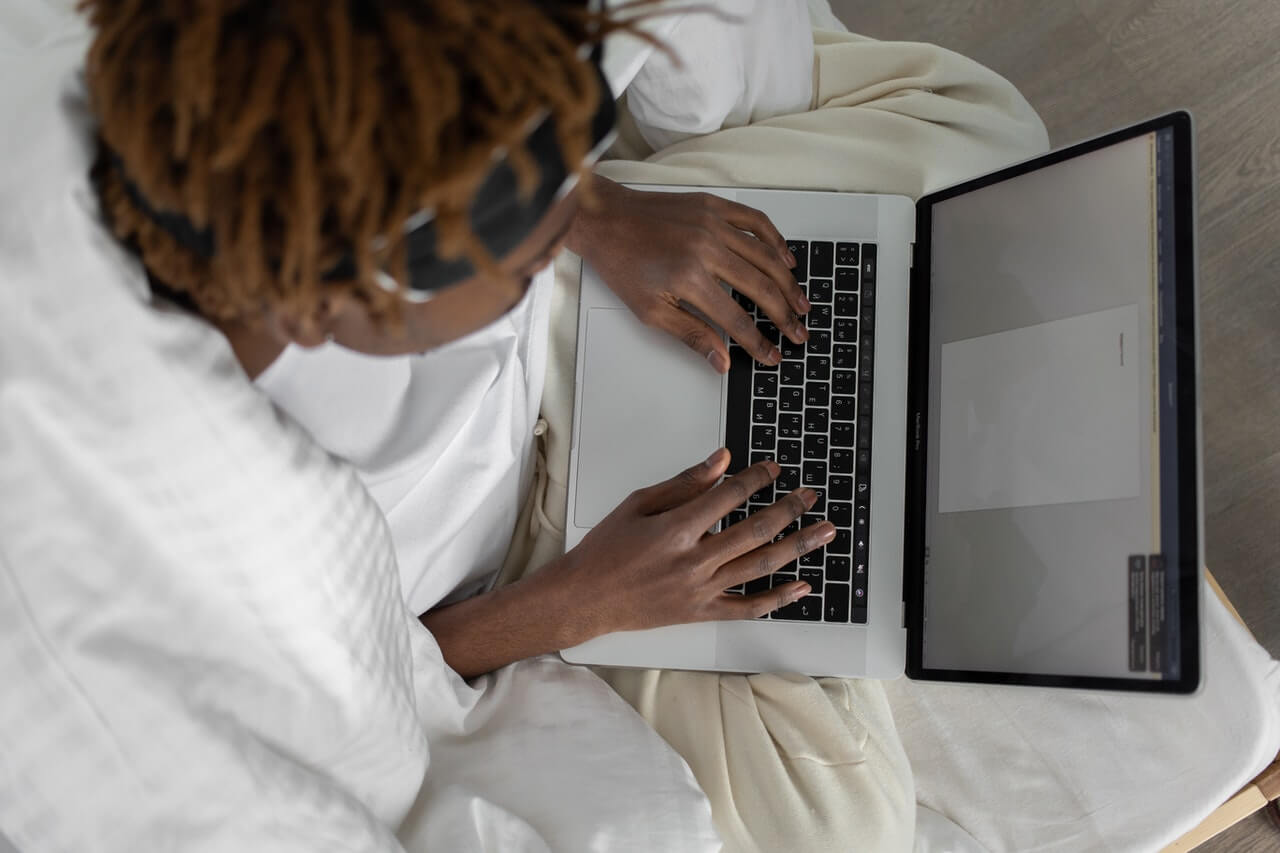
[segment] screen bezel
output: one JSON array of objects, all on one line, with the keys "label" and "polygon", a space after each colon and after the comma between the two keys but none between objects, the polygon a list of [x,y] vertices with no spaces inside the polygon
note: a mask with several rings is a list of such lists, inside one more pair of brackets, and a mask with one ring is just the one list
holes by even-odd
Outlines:
[{"label": "screen bezel", "polygon": [[[911,679],[1186,694],[1196,691],[1201,679],[1199,600],[1202,541],[1199,456],[1200,446],[1195,228],[1194,139],[1192,120],[1188,111],[1177,111],[1042,155],[921,197],[917,204],[916,240],[910,282],[908,381],[908,428],[906,470],[904,561],[904,595],[907,635],[906,675]],[[929,668],[923,664],[924,576],[926,515],[930,336],[932,206],[937,203],[1155,131],[1170,129],[1174,132],[1174,270],[1177,408],[1178,551],[1179,628],[1181,637],[1181,675],[1176,680],[1002,672]]]}]

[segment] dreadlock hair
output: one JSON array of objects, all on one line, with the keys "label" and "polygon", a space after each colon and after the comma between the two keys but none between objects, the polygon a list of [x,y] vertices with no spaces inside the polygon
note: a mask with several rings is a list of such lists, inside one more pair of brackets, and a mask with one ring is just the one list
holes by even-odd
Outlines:
[{"label": "dreadlock hair", "polygon": [[[636,32],[637,15],[622,20],[561,0],[81,0],[97,33],[88,56],[86,78],[103,148],[93,174],[105,216],[116,236],[139,253],[146,268],[210,319],[237,320],[271,305],[292,305],[306,319],[336,290],[344,289],[364,302],[376,319],[398,319],[399,296],[376,283],[377,270],[386,269],[401,284],[407,281],[402,232],[404,221],[420,210],[433,210],[442,257],[468,256],[479,269],[494,271],[495,263],[469,229],[468,203],[493,164],[494,152],[504,149],[524,189],[537,183],[537,166],[520,143],[537,115],[553,115],[567,167],[578,173],[590,141],[590,121],[597,103],[597,78],[580,48],[619,28]],[[139,209],[105,151],[112,151],[136,190],[155,210],[179,212],[217,241],[211,258],[185,248]],[[322,275],[345,254],[356,260],[353,279],[322,282]]]}]

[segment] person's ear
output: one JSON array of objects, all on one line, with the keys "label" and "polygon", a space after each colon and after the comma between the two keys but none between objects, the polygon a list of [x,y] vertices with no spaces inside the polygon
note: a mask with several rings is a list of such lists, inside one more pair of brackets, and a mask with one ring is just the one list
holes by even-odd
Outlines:
[{"label": "person's ear", "polygon": [[311,309],[300,309],[291,305],[278,306],[268,314],[272,333],[284,342],[293,343],[304,348],[318,347],[331,339],[340,316],[347,308],[350,300],[347,294],[337,293],[322,299]]}]

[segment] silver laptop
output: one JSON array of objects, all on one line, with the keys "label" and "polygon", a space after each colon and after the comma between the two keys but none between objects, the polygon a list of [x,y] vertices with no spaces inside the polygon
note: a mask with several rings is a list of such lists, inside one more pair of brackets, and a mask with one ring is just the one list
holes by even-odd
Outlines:
[{"label": "silver laptop", "polygon": [[734,344],[729,375],[721,376],[682,344],[642,325],[587,266],[582,275],[566,546],[571,548],[633,489],[656,483],[727,445],[736,470],[767,457],[781,465],[781,477],[722,522],[730,525],[804,484],[823,496],[802,524],[829,518],[839,530],[832,543],[775,573],[724,593],[745,595],[800,578],[813,593],[761,619],[692,624],[606,635],[562,653],[572,663],[739,672],[789,671],[820,675],[892,677],[1190,693],[1200,684],[1199,578],[1202,550],[1194,236],[1194,175],[1191,116],[1180,111],[1033,159],[920,198],[833,192],[655,186],[650,191],[710,191],[766,212],[801,261],[794,274],[812,303],[807,344],[793,345],[757,310],[759,327],[784,353],[780,366],[759,365]]}]

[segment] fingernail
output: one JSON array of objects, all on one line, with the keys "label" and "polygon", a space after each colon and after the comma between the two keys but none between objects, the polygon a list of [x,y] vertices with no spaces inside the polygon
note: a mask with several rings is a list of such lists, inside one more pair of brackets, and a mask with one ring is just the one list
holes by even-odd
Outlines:
[{"label": "fingernail", "polygon": [[713,350],[707,353],[707,358],[717,372],[725,373],[729,368],[728,358],[718,351]]},{"label": "fingernail", "polygon": [[828,522],[824,522],[825,528],[819,534],[819,539],[824,542],[830,541],[836,534],[836,528]]},{"label": "fingernail", "polygon": [[775,347],[771,347],[767,355],[767,363],[775,365],[779,363],[782,357],[780,351]]},{"label": "fingernail", "polygon": [[807,595],[809,595],[812,589],[808,584],[804,584],[791,598],[792,601],[797,600]]},{"label": "fingernail", "polygon": [[780,474],[781,468],[774,460],[770,459],[765,461],[766,467],[772,477],[776,477]]},{"label": "fingernail", "polygon": [[723,448],[718,448],[709,455],[703,464],[708,467],[712,467],[722,452]]},{"label": "fingernail", "polygon": [[814,489],[809,489],[809,495],[806,496],[810,506],[814,505],[820,497],[820,493]]},{"label": "fingernail", "polygon": [[797,324],[795,331],[796,336],[801,343],[807,342],[809,338],[809,334],[806,327],[801,324]]},{"label": "fingernail", "polygon": [[812,306],[809,300],[803,294],[800,298],[800,303],[802,312],[808,312]]},{"label": "fingernail", "polygon": [[793,268],[797,265],[798,262],[793,252],[788,249],[787,256],[789,261],[789,265]]}]

